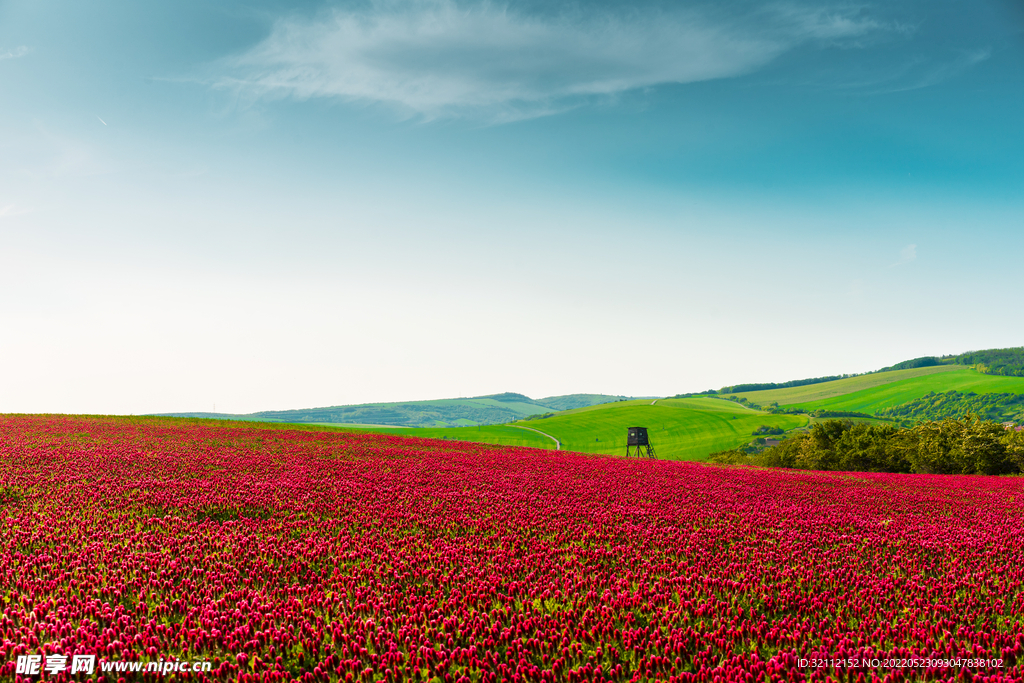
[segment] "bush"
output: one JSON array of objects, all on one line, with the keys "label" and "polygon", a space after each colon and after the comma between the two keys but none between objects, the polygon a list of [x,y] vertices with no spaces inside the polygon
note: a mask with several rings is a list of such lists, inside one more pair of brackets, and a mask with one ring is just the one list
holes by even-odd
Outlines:
[{"label": "bush", "polygon": [[780,427],[775,427],[768,425],[761,425],[752,432],[752,435],[758,436],[761,435],[776,435],[783,434],[784,430]]},{"label": "bush", "polygon": [[1021,471],[1007,446],[1013,434],[997,423],[981,421],[976,416],[970,415],[963,418],[921,423],[900,435],[899,446],[913,466],[915,472],[951,474],[1004,474]]},{"label": "bush", "polygon": [[909,428],[853,422],[849,420],[828,420],[817,423],[808,431],[758,453],[747,453],[741,448],[710,455],[711,462],[722,464],[747,464],[773,467],[839,471],[952,474],[1006,474],[1024,471],[1024,432],[1007,430],[1000,424],[981,420],[971,415],[958,419],[924,422]]}]

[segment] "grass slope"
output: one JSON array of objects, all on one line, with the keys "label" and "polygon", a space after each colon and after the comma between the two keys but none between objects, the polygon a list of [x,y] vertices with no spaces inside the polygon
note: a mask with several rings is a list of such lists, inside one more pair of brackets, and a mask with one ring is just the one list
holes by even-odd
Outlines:
[{"label": "grass slope", "polygon": [[762,425],[778,426],[788,430],[807,425],[807,416],[774,415],[752,410],[732,402],[707,398],[686,399],[660,399],[653,405],[646,399],[611,403],[562,412],[549,418],[522,422],[521,426],[503,425],[466,428],[394,428],[341,426],[355,430],[415,437],[448,439],[554,449],[554,442],[542,435],[521,427],[528,427],[559,439],[564,450],[591,453],[623,455],[626,447],[626,429],[631,426],[646,426],[659,459],[702,460],[710,453],[736,447],[753,440],[752,431]]},{"label": "grass slope", "polygon": [[508,422],[515,419],[545,412],[547,408],[532,401],[528,397],[510,394],[500,396],[354,405],[324,408],[281,411],[265,411],[253,414],[259,418],[274,421],[300,422],[359,423],[400,426],[443,427],[451,425],[470,426]]},{"label": "grass slope", "polygon": [[946,365],[870,374],[819,384],[790,388],[735,394],[763,406],[775,401],[781,406],[804,408],[810,410],[818,409],[862,412],[872,414],[881,409],[913,401],[931,392],[942,393],[951,390],[980,393],[1024,393],[1024,378],[987,375],[962,365]]},{"label": "grass slope", "polygon": [[535,402],[547,407],[554,411],[568,410],[602,404],[629,398],[621,395],[616,396],[599,394],[572,394],[570,395],[555,396],[538,399]]},{"label": "grass slope", "polygon": [[651,441],[659,458],[682,460],[699,460],[716,451],[735,447],[753,440],[752,431],[763,424],[790,429],[805,425],[808,419],[802,416],[772,415],[752,410],[731,402],[707,398],[662,399],[653,404],[649,400],[620,402],[564,412],[543,420],[530,420],[527,425],[560,439],[565,449],[574,451],[620,455],[625,451],[626,429],[631,426],[643,426],[648,428]]},{"label": "grass slope", "polygon": [[767,405],[775,401],[782,406],[826,400],[860,391],[917,377],[941,375],[963,369],[963,366],[933,366],[927,367],[867,374],[823,383],[780,389],[746,392],[734,394],[760,405]]},{"label": "grass slope", "polygon": [[793,407],[847,411],[855,411],[873,414],[880,409],[907,403],[932,392],[941,393],[952,390],[965,393],[974,392],[979,394],[998,393],[1024,394],[1024,377],[1006,377],[986,375],[962,366],[953,366],[954,370],[944,373],[914,377],[897,382],[857,391],[845,395],[797,404]]},{"label": "grass slope", "polygon": [[555,443],[550,439],[535,432],[509,425],[492,425],[472,427],[442,428],[398,427],[382,427],[370,425],[328,425],[343,428],[348,431],[371,432],[419,438],[443,439],[555,450]]},{"label": "grass slope", "polygon": [[594,394],[577,394],[533,400],[523,394],[506,393],[470,398],[466,398],[334,406],[318,408],[259,412],[250,414],[194,413],[166,413],[161,416],[208,418],[251,421],[320,424],[361,424],[414,427],[438,427],[492,425],[504,423],[533,415],[615,401],[622,397]]}]

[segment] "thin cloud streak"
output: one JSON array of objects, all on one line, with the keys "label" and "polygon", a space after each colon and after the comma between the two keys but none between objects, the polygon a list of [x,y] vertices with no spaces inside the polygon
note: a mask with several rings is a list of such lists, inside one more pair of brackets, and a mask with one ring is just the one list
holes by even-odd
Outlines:
[{"label": "thin cloud streak", "polygon": [[22,208],[12,204],[10,205],[0,206],[0,219],[23,215],[33,212],[32,209]]},{"label": "thin cloud streak", "polygon": [[917,256],[916,250],[918,245],[914,244],[909,244],[903,248],[900,252],[898,261],[890,265],[890,268],[897,267],[916,260]]},{"label": "thin cloud streak", "polygon": [[853,39],[880,28],[874,21],[841,12],[793,6],[763,8],[741,19],[718,17],[693,10],[653,11],[620,15],[610,13],[548,17],[528,16],[488,2],[462,6],[453,0],[403,0],[393,3],[374,3],[365,11],[336,10],[315,20],[288,18],[277,22],[268,38],[244,54],[221,63],[227,73],[215,81],[216,87],[233,89],[250,98],[336,98],[356,102],[385,103],[426,119],[469,116],[498,121],[535,117],[566,110],[590,99],[663,84],[684,83],[732,77],[755,71],[790,49],[808,42]]},{"label": "thin cloud streak", "polygon": [[930,65],[923,73],[919,73],[907,82],[877,91],[876,94],[909,91],[933,86],[955,77],[990,58],[992,53],[991,48],[982,48],[963,53],[953,60],[937,65]]},{"label": "thin cloud streak", "polygon": [[12,50],[9,49],[0,53],[0,60],[15,59],[25,56],[29,52],[29,48],[26,46],[20,46]]},{"label": "thin cloud streak", "polygon": [[990,47],[985,47],[966,51],[952,58],[939,63],[924,61],[920,59],[906,64],[889,77],[880,83],[864,84],[877,86],[888,81],[884,87],[871,89],[871,94],[879,95],[894,92],[905,92],[909,90],[918,90],[942,83],[958,76],[977,66],[993,55]]}]

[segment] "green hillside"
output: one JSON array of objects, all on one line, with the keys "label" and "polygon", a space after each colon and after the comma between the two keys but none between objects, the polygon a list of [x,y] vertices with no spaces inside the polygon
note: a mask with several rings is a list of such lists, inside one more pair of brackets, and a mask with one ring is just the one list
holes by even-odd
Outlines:
[{"label": "green hillside", "polygon": [[978,370],[987,374],[996,375],[1024,377],[1024,347],[1016,347],[1001,349],[992,349],[968,352],[955,357],[954,362],[964,365],[975,366]]},{"label": "green hillside", "polygon": [[866,374],[832,381],[788,388],[745,392],[733,394],[738,397],[745,398],[758,405],[768,405],[774,402],[782,406],[825,400],[915,377],[938,375],[955,371],[962,366],[934,366]]},{"label": "green hillside", "polygon": [[819,384],[783,389],[742,393],[735,396],[743,397],[756,404],[765,405],[775,402],[785,407],[815,410],[855,411],[873,414],[878,410],[914,401],[932,392],[943,393],[954,390],[966,393],[1024,393],[1024,378],[987,375],[962,365],[944,365],[870,374]]},{"label": "green hillside", "polygon": [[535,400],[537,403],[546,407],[553,411],[561,411],[593,406],[626,399],[626,396],[615,396],[599,394],[572,394],[568,395],[547,397]]},{"label": "green hillside", "polygon": [[367,427],[367,431],[431,438],[443,438],[548,448],[554,448],[554,442],[531,430],[537,430],[560,441],[563,450],[616,455],[624,455],[626,430],[631,426],[648,427],[651,441],[660,459],[701,460],[711,453],[743,445],[754,438],[752,432],[761,425],[777,426],[787,430],[807,425],[808,417],[800,415],[774,415],[750,409],[729,401],[706,398],[680,399],[640,400],[617,402],[562,412],[547,418],[522,421],[515,424],[474,428],[406,429]]},{"label": "green hillside", "polygon": [[684,460],[699,460],[713,452],[735,447],[751,441],[753,430],[762,425],[778,426],[788,430],[805,425],[808,419],[804,416],[772,415],[752,410],[731,402],[708,398],[664,399],[656,401],[629,401],[565,412],[542,420],[532,420],[527,424],[559,439],[567,450],[620,455],[624,453],[626,429],[631,426],[643,426],[648,428],[652,444],[660,458]]},{"label": "green hillside", "polygon": [[[737,448],[753,441],[756,428],[766,425],[789,431],[819,421],[815,416],[763,412],[724,398],[747,400],[749,404],[815,411],[855,412],[865,414],[851,419],[881,424],[926,419],[952,412],[958,416],[966,410],[1013,421],[1022,413],[1015,395],[1024,395],[1024,377],[992,375],[958,363],[960,356],[928,357],[907,360],[879,371],[852,376],[820,377],[780,383],[748,384],[666,399],[635,399],[599,394],[575,394],[534,399],[521,394],[507,393],[466,398],[352,405],[234,415],[203,413],[176,413],[171,416],[235,419],[322,426],[427,438],[458,440],[549,449],[558,441],[565,450],[616,455],[624,455],[626,429],[631,426],[646,426],[659,458],[700,461],[713,452]],[[971,360],[989,363],[1008,375],[1024,357],[1021,348],[972,352]],[[990,398],[978,399],[973,394],[992,394]],[[897,406],[896,412],[877,413]],[[744,387],[752,390],[727,393]]]},{"label": "green hillside", "polygon": [[877,410],[904,404],[919,398],[931,392],[940,393],[952,390],[982,394],[995,393],[1024,393],[1024,377],[1002,377],[983,374],[963,366],[954,366],[953,370],[946,373],[912,378],[827,399],[796,404],[792,407],[802,407],[810,410],[815,409],[864,412],[874,414]]},{"label": "green hillside", "polygon": [[467,441],[511,446],[536,448],[554,450],[555,441],[535,432],[510,425],[492,425],[472,427],[440,428],[405,427],[382,427],[370,425],[335,425],[348,430],[390,434],[409,437]]},{"label": "green hillside", "polygon": [[595,394],[576,394],[549,397],[537,400],[514,392],[467,398],[347,405],[317,408],[259,412],[248,414],[233,414],[188,412],[159,414],[171,417],[187,417],[308,424],[358,424],[415,427],[442,427],[492,425],[505,423],[533,415],[617,401],[626,397]]},{"label": "green hillside", "polygon": [[930,393],[920,398],[893,407],[877,409],[876,415],[908,424],[913,424],[919,421],[957,419],[972,415],[986,421],[1024,423],[1024,393],[965,393],[952,390],[944,393]]}]

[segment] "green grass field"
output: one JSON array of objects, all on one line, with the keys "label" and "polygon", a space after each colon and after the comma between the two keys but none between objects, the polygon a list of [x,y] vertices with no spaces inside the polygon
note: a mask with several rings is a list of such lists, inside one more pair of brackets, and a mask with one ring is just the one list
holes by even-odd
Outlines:
[{"label": "green grass field", "polygon": [[804,416],[772,415],[752,410],[731,402],[709,398],[661,399],[653,405],[648,400],[621,402],[564,412],[546,419],[523,422],[559,439],[566,450],[621,455],[625,450],[626,429],[631,426],[648,427],[650,438],[659,458],[681,460],[699,460],[713,452],[736,447],[753,440],[752,431],[762,425],[778,426],[788,430],[806,425],[808,419]]},{"label": "green grass field", "polygon": [[933,391],[939,393],[954,390],[965,393],[1011,393],[1024,394],[1024,378],[985,375],[963,366],[955,366],[956,370],[943,374],[917,377],[840,396],[796,405],[808,409],[845,410],[863,412],[871,414],[882,408],[898,405],[923,396]]},{"label": "green grass field", "polygon": [[848,420],[855,423],[865,423],[870,425],[879,426],[887,425],[892,426],[899,426],[893,421],[888,419],[880,418],[849,417],[843,418],[815,417],[811,417],[809,421],[809,426],[815,425],[814,424],[837,419]]},{"label": "green grass field", "polygon": [[504,393],[480,397],[346,405],[291,410],[263,411],[246,414],[231,414],[200,412],[164,413],[157,416],[300,424],[371,425],[397,427],[463,427],[506,424],[516,419],[558,411],[616,401],[624,397],[595,394],[571,394],[535,400],[521,394]]},{"label": "green grass field", "polygon": [[[695,398],[621,401],[563,411],[543,419],[521,420],[513,424],[454,427],[393,427],[361,424],[321,422],[316,427],[382,433],[413,437],[456,440],[545,449],[555,449],[554,436],[564,450],[615,455],[624,455],[626,430],[632,426],[646,426],[659,458],[679,460],[703,460],[712,452],[735,448],[754,440],[753,430],[762,425],[780,427],[787,431],[806,427],[819,419],[801,415],[774,415],[754,410],[737,403],[717,398]],[[1024,378],[984,375],[966,366],[943,365],[871,374],[807,386],[735,394],[757,404],[766,405],[772,402],[791,407],[872,413],[881,408],[902,404],[932,392],[1024,393]],[[873,423],[884,423],[878,420],[863,418]]]},{"label": "green grass field", "polygon": [[[564,450],[605,454],[624,455],[627,427],[643,426],[648,428],[651,441],[659,458],[682,460],[699,460],[716,451],[737,447],[754,439],[753,430],[762,425],[778,426],[788,430],[804,426],[809,422],[806,416],[770,415],[719,399],[692,398],[688,399],[659,399],[653,406],[648,399],[612,403],[566,411],[545,419],[522,421],[516,424],[465,428],[386,428],[366,426],[357,430],[427,438],[444,438],[550,449],[555,445],[553,441],[525,427],[553,436],[560,441]],[[337,425],[344,428],[358,429],[347,425]]]},{"label": "green grass field", "polygon": [[387,427],[372,425],[333,424],[324,426],[339,428],[352,431],[361,431],[422,438],[444,439],[547,449],[555,449],[555,442],[541,434],[509,425],[490,425],[470,427],[435,428],[427,427]]},{"label": "green grass field", "polygon": [[807,386],[736,394],[762,406],[775,401],[781,406],[804,408],[810,410],[818,409],[862,412],[872,414],[879,409],[901,404],[933,392],[940,393],[952,390],[981,393],[1024,393],[1024,378],[986,375],[965,366],[951,365],[878,373]]},{"label": "green grass field", "polygon": [[782,406],[825,400],[863,390],[912,378],[924,376],[939,375],[956,371],[964,366],[935,366],[870,374],[822,383],[789,388],[737,393],[736,397],[743,397],[756,404],[765,405],[775,402]]}]

